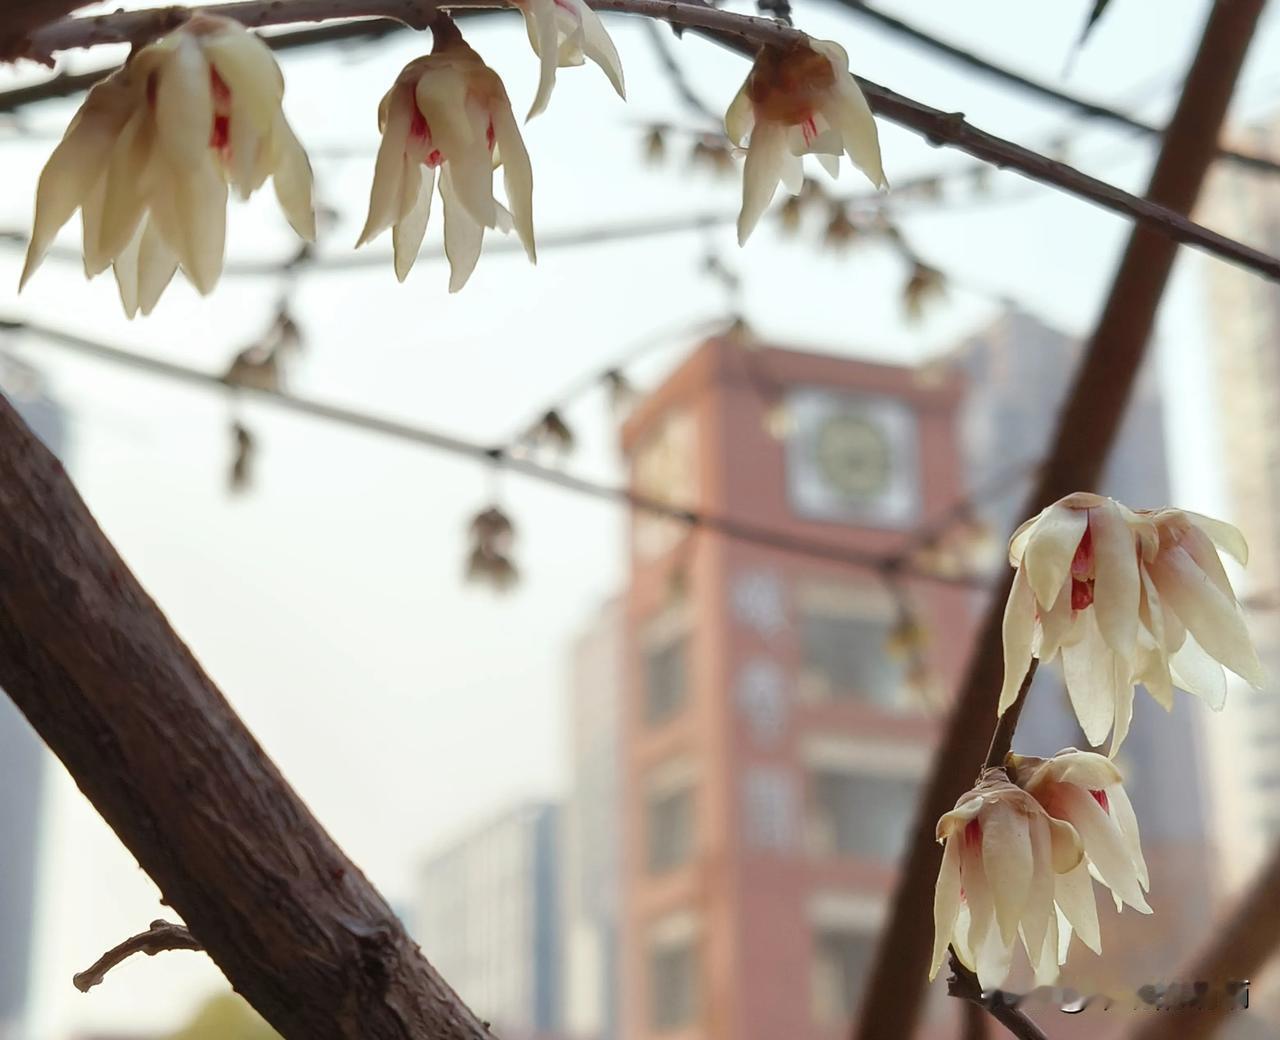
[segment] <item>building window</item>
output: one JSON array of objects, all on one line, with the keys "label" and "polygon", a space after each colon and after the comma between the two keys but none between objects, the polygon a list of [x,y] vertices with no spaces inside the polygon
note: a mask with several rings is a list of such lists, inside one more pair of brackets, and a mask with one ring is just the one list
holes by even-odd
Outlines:
[{"label": "building window", "polygon": [[875,948],[875,934],[857,928],[828,926],[817,928],[813,936],[812,987],[813,1014],[817,1023],[823,1026],[843,1025],[855,1015]]},{"label": "building window", "polygon": [[700,995],[696,932],[688,915],[676,915],[660,923],[652,932],[649,960],[649,1017],[653,1032],[667,1032],[686,1028],[697,1023]]},{"label": "building window", "polygon": [[826,610],[816,607],[806,607],[801,610],[799,622],[802,660],[801,683],[806,695],[819,700],[864,700],[883,707],[901,706],[904,671],[902,663],[892,658],[886,650],[892,624],[887,618],[860,616]]},{"label": "building window", "polygon": [[687,785],[678,788],[660,787],[650,792],[648,806],[648,869],[651,874],[660,874],[673,870],[692,860],[694,828],[694,800],[692,787]]},{"label": "building window", "polygon": [[914,778],[843,767],[817,766],[810,773],[809,840],[813,852],[825,855],[852,855],[884,863],[893,863],[901,854],[917,802],[917,784]]},{"label": "building window", "polygon": [[675,716],[684,705],[687,693],[688,639],[683,634],[663,641],[653,643],[644,649],[645,715],[648,725],[657,725]]}]

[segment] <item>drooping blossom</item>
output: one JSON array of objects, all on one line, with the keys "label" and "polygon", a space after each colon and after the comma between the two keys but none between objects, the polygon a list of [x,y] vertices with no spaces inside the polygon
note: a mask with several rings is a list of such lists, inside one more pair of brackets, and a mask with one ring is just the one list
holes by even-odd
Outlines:
[{"label": "drooping blossom", "polygon": [[1039,978],[1052,978],[1057,972],[1059,941],[1055,896],[1058,879],[1080,867],[1083,852],[1080,838],[1072,826],[1049,815],[1035,798],[1009,781],[1003,770],[987,770],[981,782],[938,821],[937,838],[946,845],[935,892],[935,940],[930,979],[936,976],[950,944],[961,961],[976,973],[984,989],[998,988],[1008,974],[1014,948],[1020,937]]},{"label": "drooping blossom", "polygon": [[1201,695],[1220,708],[1225,691],[1224,665],[1257,686],[1262,674],[1238,606],[1214,547],[1215,542],[1243,560],[1245,542],[1231,525],[1177,510],[1135,512],[1106,497],[1080,492],[1061,499],[1019,528],[1010,541],[1010,562],[1018,569],[1004,615],[1005,674],[999,710],[1002,714],[1012,702],[1033,656],[1047,663],[1060,654],[1069,697],[1088,741],[1097,747],[1111,731],[1113,755],[1126,736],[1132,716],[1134,684],[1140,682],[1167,708],[1173,683]]},{"label": "drooping blossom", "polygon": [[617,50],[595,11],[581,0],[512,0],[523,14],[530,42],[541,63],[540,78],[536,94],[526,119],[531,118],[545,110],[555,84],[557,68],[581,66],[588,57],[601,68],[620,97],[626,98],[623,73]]},{"label": "drooping blossom", "polygon": [[[416,260],[428,221],[438,168],[444,213],[444,245],[451,269],[450,292],[461,290],[477,263],[486,229],[515,230],[532,262],[536,260],[532,214],[532,168],[502,81],[465,42],[451,21],[439,20],[432,26],[436,41],[432,53],[408,63],[381,102],[378,122],[383,135],[376,162],[368,216],[357,247],[392,227],[396,277],[403,282]],[[493,170],[501,165],[510,212],[493,195]]]},{"label": "drooping blossom", "polygon": [[294,230],[308,241],[315,237],[311,165],[282,112],[283,77],[267,45],[234,20],[197,13],[174,32],[138,50],[121,70],[94,86],[43,170],[38,186],[34,226],[21,281],[23,286],[38,267],[59,230],[79,208],[82,215],[85,270],[90,278],[113,265],[126,313],[149,313],[179,266],[202,295],[212,291],[222,271],[228,186],[246,199],[271,177],[281,206]]},{"label": "drooping blossom", "polygon": [[738,241],[744,244],[773,198],[780,180],[791,194],[799,194],[804,182],[801,155],[814,154],[833,177],[838,173],[839,156],[846,154],[877,188],[887,186],[882,167],[877,128],[870,109],[849,68],[848,55],[837,42],[812,40],[786,48],[766,47],[760,51],[745,82],[728,109],[725,120],[726,132],[735,144],[748,147],[743,174],[743,203],[738,222]]},{"label": "drooping blossom", "polygon": [[[1141,849],[1137,818],[1123,785],[1120,771],[1108,757],[1070,747],[1047,759],[1010,754],[1008,762],[1017,784],[1034,797],[1051,817],[1070,824],[1080,837],[1086,862],[1069,876],[1060,878],[1055,898],[1066,922],[1093,951],[1100,952],[1100,937],[1090,874],[1111,889],[1118,910],[1126,904],[1144,914],[1152,912],[1143,894],[1150,888],[1149,874]],[[1060,942],[1060,958],[1064,960],[1070,933],[1064,930]]]}]

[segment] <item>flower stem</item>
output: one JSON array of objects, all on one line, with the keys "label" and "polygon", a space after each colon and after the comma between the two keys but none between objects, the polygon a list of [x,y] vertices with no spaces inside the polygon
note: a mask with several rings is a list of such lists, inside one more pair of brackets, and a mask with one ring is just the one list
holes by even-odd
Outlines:
[{"label": "flower stem", "polygon": [[1038,659],[1033,657],[1021,684],[1018,694],[1014,702],[998,720],[984,764],[984,769],[1003,767],[1005,758],[1011,749],[1012,740],[1029,690],[1038,666]]}]

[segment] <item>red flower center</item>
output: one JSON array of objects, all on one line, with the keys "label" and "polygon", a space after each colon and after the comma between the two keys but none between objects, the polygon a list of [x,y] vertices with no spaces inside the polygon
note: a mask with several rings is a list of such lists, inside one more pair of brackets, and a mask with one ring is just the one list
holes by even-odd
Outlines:
[{"label": "red flower center", "polygon": [[1099,790],[1090,790],[1090,793],[1097,803],[1101,806],[1103,810],[1109,813],[1109,800],[1105,790],[1097,789]]},{"label": "red flower center", "polygon": [[226,153],[229,149],[231,93],[230,89],[214,68],[210,65],[210,82],[214,113],[210,136],[209,146],[215,150]]},{"label": "red flower center", "polygon": [[1094,598],[1094,585],[1095,563],[1091,528],[1087,525],[1073,557],[1070,570],[1072,580],[1071,595],[1072,610],[1081,610],[1091,605]]}]

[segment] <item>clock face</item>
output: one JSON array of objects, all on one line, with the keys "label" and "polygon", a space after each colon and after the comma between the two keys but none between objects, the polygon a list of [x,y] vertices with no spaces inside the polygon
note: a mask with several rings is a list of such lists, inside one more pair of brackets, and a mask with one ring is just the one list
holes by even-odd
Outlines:
[{"label": "clock face", "polygon": [[787,441],[787,479],[790,501],[797,513],[806,518],[881,527],[907,527],[917,519],[919,495],[918,476],[919,454],[917,420],[914,411],[898,398],[835,391],[819,387],[796,387],[788,394],[786,408],[793,427]]},{"label": "clock face", "polygon": [[891,448],[884,429],[857,411],[849,413],[836,414],[826,419],[818,429],[815,446],[816,460],[824,478],[832,488],[850,499],[866,499],[882,494],[888,485],[891,474]]}]

